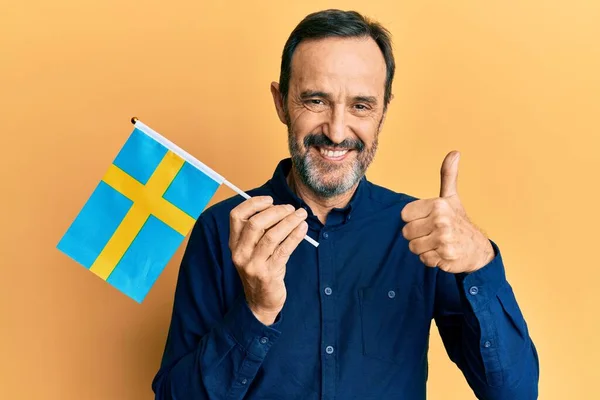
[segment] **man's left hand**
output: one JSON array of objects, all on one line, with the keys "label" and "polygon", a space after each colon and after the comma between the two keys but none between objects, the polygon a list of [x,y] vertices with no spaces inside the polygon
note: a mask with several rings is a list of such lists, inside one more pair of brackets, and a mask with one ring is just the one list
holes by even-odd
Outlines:
[{"label": "man's left hand", "polygon": [[451,273],[472,272],[488,264],[494,257],[494,251],[490,242],[483,233],[470,222],[457,193],[458,166],[460,153],[453,151],[446,156],[441,167],[441,178],[440,197],[436,198],[417,200],[406,205],[401,213],[401,217],[406,223],[402,230],[402,234],[409,242],[409,250],[418,255],[421,261],[429,267],[438,267],[443,270]]}]

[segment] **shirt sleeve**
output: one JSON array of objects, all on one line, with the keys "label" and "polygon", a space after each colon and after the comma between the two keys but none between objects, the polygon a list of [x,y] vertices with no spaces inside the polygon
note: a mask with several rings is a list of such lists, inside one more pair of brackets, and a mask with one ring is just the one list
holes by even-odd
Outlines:
[{"label": "shirt sleeve", "polygon": [[534,344],[529,335],[528,328],[512,289],[506,279],[504,267],[500,252],[496,244],[490,240],[496,256],[490,263],[473,273],[453,275],[439,270],[437,279],[434,318],[449,357],[460,368],[472,390],[479,399],[493,400],[508,399],[515,400],[538,398],[539,365],[538,355]]},{"label": "shirt sleeve", "polygon": [[205,218],[201,216],[194,227],[184,254],[178,276],[171,319],[161,365],[151,385],[157,400],[212,399],[242,399],[256,374],[272,344],[280,335],[281,314],[273,325],[267,326],[254,317],[242,294],[229,309],[225,310],[222,291],[222,270],[215,252],[217,236],[212,234]]}]

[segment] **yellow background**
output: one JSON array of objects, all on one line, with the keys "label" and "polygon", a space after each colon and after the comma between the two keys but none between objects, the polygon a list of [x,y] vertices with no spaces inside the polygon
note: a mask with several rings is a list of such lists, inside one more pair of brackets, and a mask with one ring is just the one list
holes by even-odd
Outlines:
[{"label": "yellow background", "polygon": [[[600,351],[598,341],[598,173],[600,169],[600,2],[595,0],[398,1],[218,2],[183,0],[134,2],[126,0],[68,1],[3,1],[0,7],[0,133],[2,137],[0,232],[0,392],[5,399],[151,399],[150,381],[158,367],[170,317],[173,291],[183,246],[140,306],[56,250],[55,246],[96,185],[133,128],[128,119],[135,115],[245,190],[268,180],[278,160],[287,156],[286,134],[275,113],[269,90],[270,81],[278,79],[281,50],[290,31],[307,13],[326,7],[354,8],[383,22],[393,32],[397,69],[393,100],[374,164],[366,176],[376,183],[420,197],[438,196],[440,163],[450,149],[462,151],[458,189],[470,217],[501,246],[508,273],[539,351],[541,362],[540,399],[600,399],[598,387]],[[434,324],[430,357],[429,399],[470,399],[474,397],[457,368],[447,359]],[[223,186],[212,203],[234,194]]]}]

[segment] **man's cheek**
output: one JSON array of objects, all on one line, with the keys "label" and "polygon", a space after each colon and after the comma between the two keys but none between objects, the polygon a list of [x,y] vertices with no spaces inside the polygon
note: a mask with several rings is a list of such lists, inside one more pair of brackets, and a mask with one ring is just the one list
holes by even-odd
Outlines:
[{"label": "man's cheek", "polygon": [[379,125],[379,120],[369,118],[355,124],[353,130],[360,140],[364,143],[367,148],[371,147],[378,133]]},{"label": "man's cheek", "polygon": [[298,139],[303,139],[306,135],[311,134],[317,134],[322,133],[323,129],[322,127],[326,120],[319,115],[309,111],[305,111],[295,116],[294,122],[292,128]]}]

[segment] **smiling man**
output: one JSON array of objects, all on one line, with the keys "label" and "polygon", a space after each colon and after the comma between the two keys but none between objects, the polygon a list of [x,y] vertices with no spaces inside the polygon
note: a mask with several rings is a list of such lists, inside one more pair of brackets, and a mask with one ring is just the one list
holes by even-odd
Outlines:
[{"label": "smiling man", "polygon": [[[450,152],[442,162],[439,197],[424,200],[389,190],[366,180],[366,171],[374,158],[389,103],[395,65],[388,31],[355,12],[329,10],[309,15],[292,32],[284,48],[279,82],[270,85],[278,117],[287,127],[290,157],[279,162],[272,177],[263,185],[250,191],[251,200],[236,196],[212,206],[201,215],[191,235],[179,272],[172,318],[162,363],[152,385],[158,399],[426,399],[427,357],[431,321],[435,321],[450,359],[456,364],[479,399],[537,399],[539,369],[537,352],[505,272],[499,248],[471,223],[457,193],[458,152]],[[307,235],[321,243],[316,247],[302,239]]]}]

